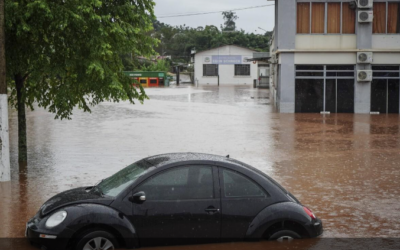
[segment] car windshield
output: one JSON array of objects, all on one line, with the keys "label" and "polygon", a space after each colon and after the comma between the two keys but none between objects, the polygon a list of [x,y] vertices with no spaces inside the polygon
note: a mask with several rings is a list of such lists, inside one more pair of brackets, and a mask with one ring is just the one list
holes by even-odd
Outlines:
[{"label": "car windshield", "polygon": [[152,165],[147,162],[142,160],[143,161],[136,162],[104,180],[97,185],[96,188],[99,191],[104,195],[115,197],[131,184],[139,177],[152,169]]}]

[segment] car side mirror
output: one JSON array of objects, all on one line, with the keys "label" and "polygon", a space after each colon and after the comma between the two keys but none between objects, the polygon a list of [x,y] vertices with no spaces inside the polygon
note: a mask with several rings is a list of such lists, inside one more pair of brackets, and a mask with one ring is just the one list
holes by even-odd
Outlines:
[{"label": "car side mirror", "polygon": [[146,197],[145,192],[141,191],[139,192],[138,192],[132,195],[129,200],[134,203],[141,204],[145,202],[146,201]]}]

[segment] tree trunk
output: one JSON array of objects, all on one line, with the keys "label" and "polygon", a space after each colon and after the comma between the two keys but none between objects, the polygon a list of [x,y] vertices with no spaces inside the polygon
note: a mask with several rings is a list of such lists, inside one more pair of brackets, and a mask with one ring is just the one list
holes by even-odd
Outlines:
[{"label": "tree trunk", "polygon": [[25,79],[24,78],[24,77],[19,74],[15,76],[15,81],[17,93],[17,98],[18,120],[18,155],[19,165],[26,166],[27,164],[27,139],[26,124],[25,101],[25,96],[23,92]]},{"label": "tree trunk", "polygon": [[8,113],[8,98],[7,94],[6,71],[5,46],[5,33],[4,10],[4,0],[0,0],[0,182],[10,180],[10,173],[9,136]]}]

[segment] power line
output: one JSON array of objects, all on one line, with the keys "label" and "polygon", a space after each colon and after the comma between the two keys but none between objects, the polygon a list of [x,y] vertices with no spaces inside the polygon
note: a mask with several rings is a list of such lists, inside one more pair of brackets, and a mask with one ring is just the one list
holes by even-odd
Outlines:
[{"label": "power line", "polygon": [[212,14],[225,12],[232,11],[248,10],[249,9],[260,8],[265,7],[272,6],[275,4],[270,4],[266,5],[255,6],[243,8],[229,10],[219,11],[210,12],[194,13],[188,14],[190,13],[177,15],[163,16],[159,16],[156,18],[166,18],[177,17],[190,16],[201,15]]}]

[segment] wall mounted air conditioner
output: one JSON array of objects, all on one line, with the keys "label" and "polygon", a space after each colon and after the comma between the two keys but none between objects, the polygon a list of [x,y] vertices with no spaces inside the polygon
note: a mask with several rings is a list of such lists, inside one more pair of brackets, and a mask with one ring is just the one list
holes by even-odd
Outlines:
[{"label": "wall mounted air conditioner", "polygon": [[358,52],[357,55],[357,63],[368,64],[372,63],[373,59],[373,52]]},{"label": "wall mounted air conditioner", "polygon": [[372,81],[372,70],[357,70],[357,81],[360,82],[365,82]]},{"label": "wall mounted air conditioner", "polygon": [[358,8],[372,8],[373,6],[373,0],[358,0]]},{"label": "wall mounted air conditioner", "polygon": [[372,22],[373,20],[373,11],[358,11],[358,22],[363,23]]}]

